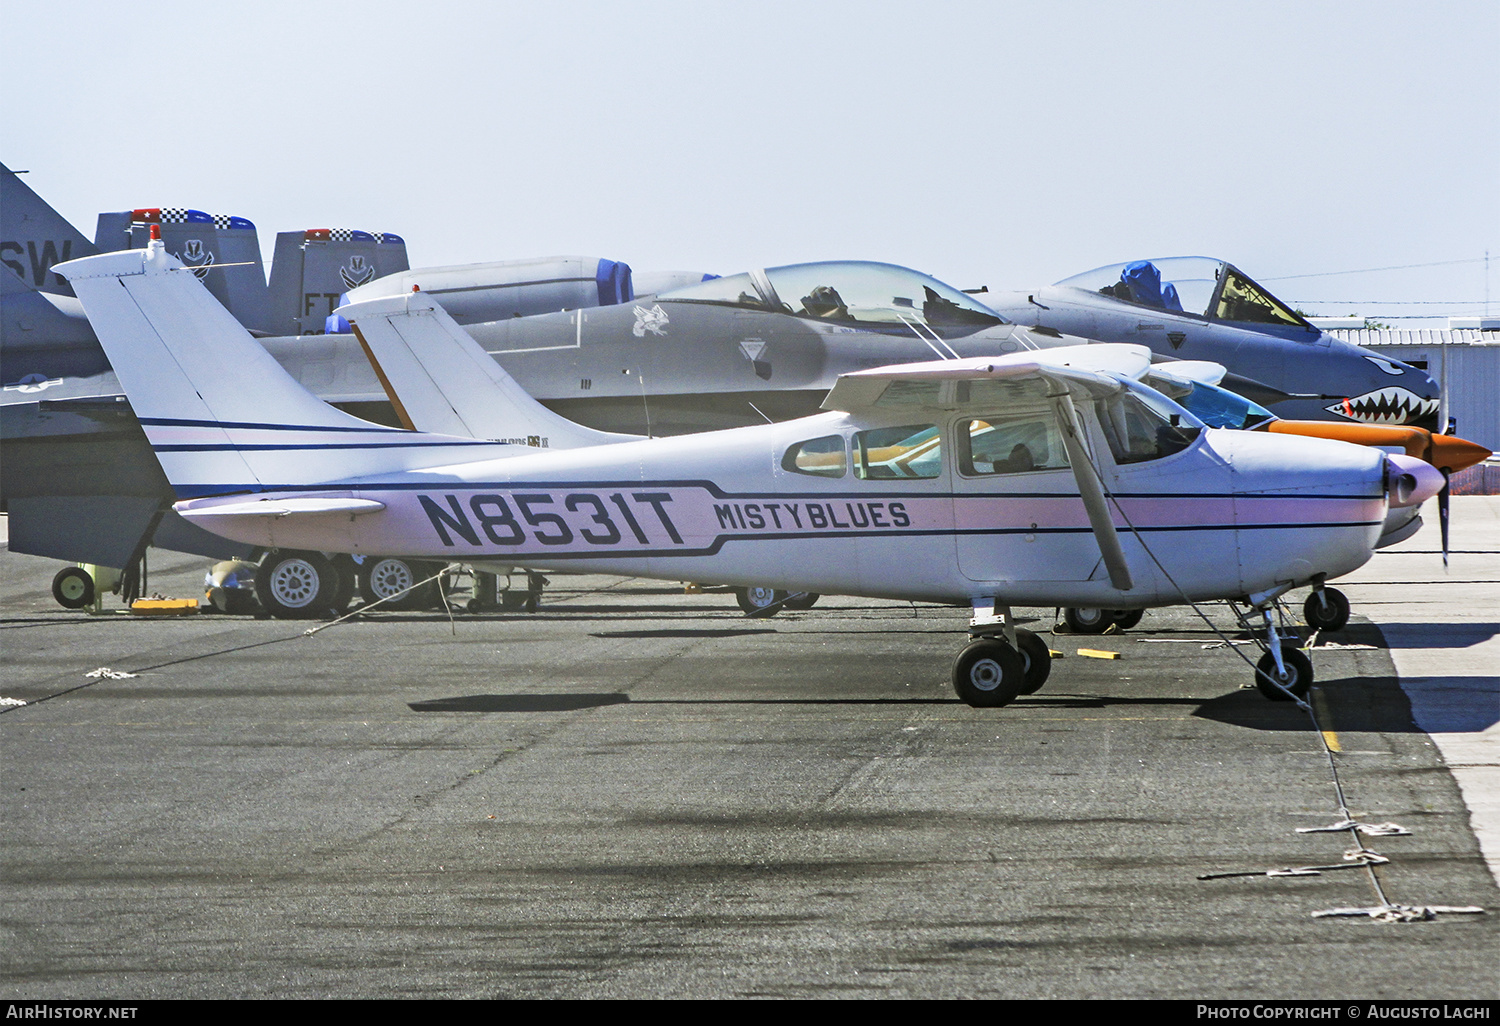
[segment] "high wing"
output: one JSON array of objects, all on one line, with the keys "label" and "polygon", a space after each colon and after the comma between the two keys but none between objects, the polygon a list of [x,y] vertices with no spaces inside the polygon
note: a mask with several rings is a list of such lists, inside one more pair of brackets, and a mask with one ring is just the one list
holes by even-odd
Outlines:
[{"label": "high wing", "polygon": [[548,410],[523,390],[433,298],[419,292],[346,305],[337,311],[351,326],[404,424],[412,430],[487,439],[542,448],[565,448],[637,440],[640,436],[600,431],[577,424]]}]

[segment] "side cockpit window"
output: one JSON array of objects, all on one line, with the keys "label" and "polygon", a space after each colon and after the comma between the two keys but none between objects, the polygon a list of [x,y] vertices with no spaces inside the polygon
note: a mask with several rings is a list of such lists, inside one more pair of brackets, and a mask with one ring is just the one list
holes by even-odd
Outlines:
[{"label": "side cockpit window", "polygon": [[1141,394],[1133,393],[1098,402],[1099,419],[1116,464],[1140,463],[1169,456],[1188,448],[1203,430],[1196,424],[1188,422],[1164,400],[1159,403],[1148,403]]},{"label": "side cockpit window", "polygon": [[844,440],[841,435],[831,435],[798,443],[789,448],[782,459],[782,468],[790,472],[830,478],[840,478],[845,475],[848,463]]},{"label": "side cockpit window", "polygon": [[960,472],[966,476],[983,476],[1068,468],[1068,463],[1064,447],[1053,416],[1048,413],[1006,417],[996,416],[962,422],[957,436]]},{"label": "side cockpit window", "polygon": [[876,429],[855,433],[853,445],[856,477],[867,480],[886,479],[926,479],[939,477],[941,470],[941,438],[938,426],[927,424]]}]

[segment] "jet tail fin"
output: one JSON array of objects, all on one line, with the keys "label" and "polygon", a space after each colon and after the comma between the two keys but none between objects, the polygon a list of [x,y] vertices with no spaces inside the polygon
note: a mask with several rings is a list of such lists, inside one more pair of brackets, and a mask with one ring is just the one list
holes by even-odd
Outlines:
[{"label": "jet tail fin", "polygon": [[17,173],[0,163],[0,260],[26,284],[40,291],[71,296],[73,292],[66,279],[52,270],[54,265],[96,253],[96,247],[63,217],[24,183]]},{"label": "jet tail fin", "polygon": [[154,228],[168,252],[179,259],[246,329],[263,330],[267,315],[267,286],[256,226],[246,218],[177,207],[159,207],[100,213],[97,220],[95,242],[100,252],[146,248]]},{"label": "jet tail fin", "polygon": [[333,482],[471,457],[448,452],[449,447],[472,449],[485,443],[396,430],[365,422],[328,406],[297,383],[204,287],[189,268],[153,240],[146,249],[102,254],[59,265],[60,272],[71,282],[173,488],[184,497]]},{"label": "jet tail fin", "polygon": [[327,322],[345,294],[367,283],[410,269],[404,239],[396,234],[334,228],[277,233],[271,272],[266,330],[274,335],[322,334],[329,330]]},{"label": "jet tail fin", "polygon": [[338,313],[350,322],[397,410],[410,428],[546,448],[568,448],[634,440],[639,436],[598,431],[575,423],[547,409],[529,395],[435,300],[420,292],[343,306]]}]

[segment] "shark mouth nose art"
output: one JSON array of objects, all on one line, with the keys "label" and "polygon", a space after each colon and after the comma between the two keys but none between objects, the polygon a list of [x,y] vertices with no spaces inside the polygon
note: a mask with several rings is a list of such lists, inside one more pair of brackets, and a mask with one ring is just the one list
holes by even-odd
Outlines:
[{"label": "shark mouth nose art", "polygon": [[1435,398],[1424,398],[1403,387],[1391,386],[1367,392],[1359,396],[1345,399],[1338,403],[1325,407],[1328,411],[1355,421],[1376,424],[1403,424],[1436,414],[1440,402]]}]

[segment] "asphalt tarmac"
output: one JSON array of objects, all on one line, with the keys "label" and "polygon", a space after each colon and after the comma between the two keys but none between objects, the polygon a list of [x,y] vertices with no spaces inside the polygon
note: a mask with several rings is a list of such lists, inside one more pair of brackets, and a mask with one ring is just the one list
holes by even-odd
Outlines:
[{"label": "asphalt tarmac", "polygon": [[[1364,838],[1389,863],[1306,875],[1199,880],[1200,875],[1344,864],[1352,833],[1298,833],[1342,818],[1322,740],[1304,713],[1247,689],[1248,666],[1188,611],[1154,611],[1127,635],[1050,639],[1064,653],[1043,690],[998,710],[961,705],[947,681],[969,610],[827,597],[810,611],[747,620],[726,594],[686,595],[680,586],[609,577],[557,577],[537,614],[377,614],[304,637],[305,623],[213,615],[164,620],[62,611],[47,590],[59,563],[0,551],[1,696],[28,704],[0,706],[0,778],[5,786],[0,991],[5,998],[454,997],[1495,998],[1500,995],[1500,901],[1454,777],[1414,718],[1379,631],[1361,616],[1316,654],[1316,706],[1351,810],[1362,823],[1398,822],[1411,835]],[[206,561],[153,552],[151,587],[173,597],[199,597]],[[1410,924],[1314,916],[1318,911],[1379,905],[1484,907]],[[1116,661],[1078,656],[1080,646],[1120,653]],[[1212,617],[1234,639],[1237,628],[1220,606]],[[87,677],[102,666],[135,676]]]}]

